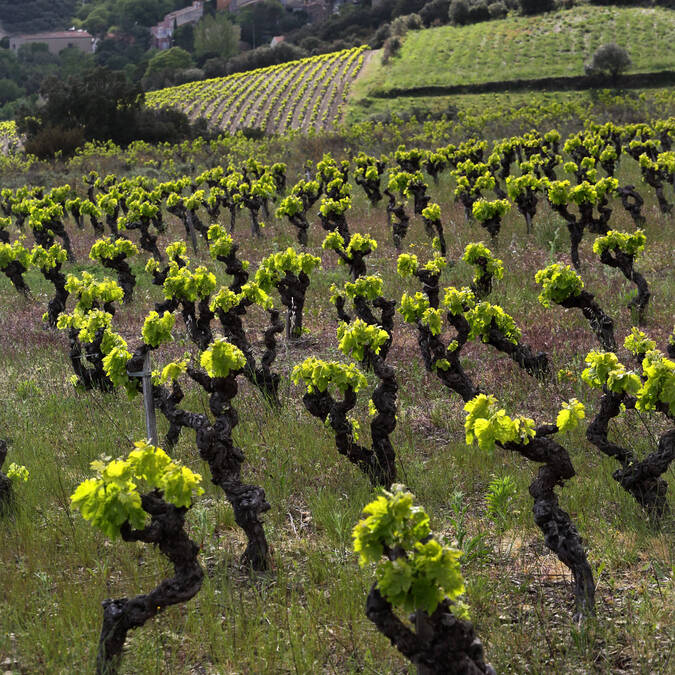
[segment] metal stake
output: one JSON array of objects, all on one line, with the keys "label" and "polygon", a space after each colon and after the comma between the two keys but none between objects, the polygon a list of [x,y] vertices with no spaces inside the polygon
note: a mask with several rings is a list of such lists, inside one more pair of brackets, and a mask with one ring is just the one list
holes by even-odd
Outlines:
[{"label": "metal stake", "polygon": [[146,431],[147,437],[151,444],[156,446],[158,443],[158,438],[155,411],[152,390],[152,374],[150,358],[149,350],[144,356],[143,371],[127,374],[132,377],[140,377],[142,381],[143,400],[144,406]]}]

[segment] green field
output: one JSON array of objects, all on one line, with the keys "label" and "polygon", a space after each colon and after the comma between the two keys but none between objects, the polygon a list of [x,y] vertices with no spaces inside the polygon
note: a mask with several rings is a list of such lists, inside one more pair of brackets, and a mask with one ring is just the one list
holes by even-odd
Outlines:
[{"label": "green field", "polygon": [[627,49],[634,64],[629,72],[651,72],[675,67],[675,12],[664,9],[579,7],[571,10],[531,17],[514,17],[462,27],[446,26],[407,33],[399,56],[392,59],[388,65],[369,69],[364,79],[376,83],[379,90],[437,85],[445,86],[517,79],[533,79],[542,77],[583,75],[584,65],[600,45],[613,41]]},{"label": "green field", "polygon": [[[427,110],[433,113],[449,109],[449,104],[459,109],[470,107],[471,97],[417,97],[417,102],[409,98],[382,99],[372,96],[373,92],[429,86],[450,86],[558,76],[578,76],[584,74],[584,65],[600,45],[614,41],[628,50],[633,63],[628,72],[653,72],[675,68],[675,11],[659,8],[578,7],[570,10],[530,17],[517,16],[462,27],[445,26],[407,33],[399,54],[383,66],[380,51],[374,53],[353,87],[346,120],[356,121],[394,112],[401,114],[411,109]],[[504,95],[492,95],[487,101],[491,109],[503,107]],[[532,93],[518,93],[515,100],[540,104],[541,98],[530,101]],[[558,95],[563,100],[578,100],[576,91]]]}]

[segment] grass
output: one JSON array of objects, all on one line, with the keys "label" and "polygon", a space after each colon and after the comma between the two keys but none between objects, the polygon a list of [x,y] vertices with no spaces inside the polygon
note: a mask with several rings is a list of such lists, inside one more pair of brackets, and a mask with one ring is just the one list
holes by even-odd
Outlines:
[{"label": "grass", "polygon": [[628,50],[633,63],[628,72],[650,72],[675,68],[675,45],[670,37],[675,29],[675,12],[664,8],[614,7],[585,6],[531,17],[513,16],[500,20],[459,27],[449,25],[407,33],[399,54],[383,66],[380,51],[375,51],[352,88],[346,118],[348,122],[385,119],[395,111],[399,116],[414,113],[420,118],[427,114],[438,115],[451,110],[467,111],[477,106],[497,114],[514,106],[547,106],[552,100],[565,103],[591,99],[592,93],[568,92],[525,92],[460,96],[375,98],[373,92],[429,86],[449,86],[545,77],[584,75],[584,65],[601,44],[615,42]]},{"label": "grass", "polygon": [[674,68],[675,64],[675,46],[670,38],[675,30],[675,12],[661,8],[576,7],[569,10],[529,17],[516,16],[462,27],[445,26],[407,33],[399,54],[383,67],[380,59],[373,59],[375,66],[364,74],[378,90],[438,85],[447,86],[506,80],[578,75],[584,74],[584,65],[600,45],[613,41],[627,49],[633,62],[629,72],[650,72]]},{"label": "grass", "polygon": [[534,127],[560,127],[564,130],[567,126],[578,127],[580,120],[589,119],[600,121],[611,119],[618,123],[622,121],[632,121],[637,113],[644,118],[662,115],[675,107],[675,95],[672,89],[650,89],[638,92],[611,91],[517,92],[470,94],[451,96],[399,97],[392,99],[367,97],[354,101],[349,110],[347,120],[350,124],[371,120],[389,120],[393,114],[405,119],[415,116],[422,121],[429,116],[439,120],[444,114],[450,119],[456,119],[465,129],[484,134],[489,127],[498,126],[502,132],[508,125],[510,134],[524,133]]},{"label": "grass", "polygon": [[[283,374],[283,413],[272,412],[245,382],[235,402],[241,418],[234,437],[245,453],[244,479],[263,485],[273,509],[266,515],[266,530],[273,549],[273,569],[252,577],[237,564],[245,542],[221,493],[208,483],[208,468],[197,457],[193,434],[185,431],[174,454],[193,469],[204,473],[206,493],[189,514],[190,532],[202,547],[201,560],[208,573],[201,593],[187,605],[174,607],[130,635],[123,667],[124,673],[407,673],[413,671],[364,616],[364,601],[373,579],[372,569],[359,569],[351,550],[350,530],[372,494],[365,478],[336,452],[331,434],[303,409],[300,391],[287,380],[291,369],[311,353],[330,359],[337,355],[336,324],[328,296],[329,283],[347,278],[333,254],[321,250],[322,234],[313,218],[308,251],[323,258],[324,271],[313,276],[305,311],[311,342],[303,348],[281,346],[277,365]],[[610,477],[616,465],[586,443],[581,429],[564,438],[578,473],[560,492],[561,503],[572,515],[583,536],[598,583],[598,618],[578,628],[571,620],[572,596],[568,573],[547,550],[532,520],[528,487],[537,467],[500,450],[488,455],[464,445],[462,404],[423,369],[414,331],[398,319],[390,360],[397,369],[400,387],[399,423],[393,437],[400,476],[430,513],[434,530],[452,541],[465,529],[465,542],[485,535],[463,564],[472,616],[489,658],[499,672],[605,672],[656,673],[669,671],[675,590],[672,521],[661,531],[648,528],[639,507]],[[41,328],[42,303],[18,297],[4,278],[0,279],[0,437],[10,440],[9,460],[29,466],[32,479],[17,487],[18,510],[0,523],[0,665],[14,674],[92,672],[103,599],[146,592],[169,573],[165,559],[146,546],[109,541],[68,510],[68,498],[97,456],[126,454],[132,440],[144,435],[142,405],[119,394],[79,394],[70,387],[66,336]],[[514,316],[527,343],[550,352],[554,370],[569,366],[578,377],[584,354],[596,345],[581,313],[539,306],[533,273],[552,259],[567,260],[566,226],[546,208],[539,209],[533,235],[526,239],[522,219],[513,210],[505,219],[496,253],[504,260],[506,273],[489,298]],[[466,367],[485,391],[496,393],[510,413],[530,414],[539,422],[553,419],[560,399],[575,396],[593,408],[598,396],[574,380],[544,388],[484,345],[474,344],[467,350]],[[653,287],[646,331],[662,345],[672,327],[673,291],[672,222],[660,214],[651,194],[646,204],[648,246],[638,266]],[[382,272],[388,297],[419,288],[395,275],[395,257],[382,209],[372,210],[357,189],[355,205],[348,217],[352,231],[369,232],[380,242],[369,268]],[[630,316],[623,297],[631,285],[594,259],[588,235],[582,244],[583,278],[603,308],[616,319],[618,337],[630,331]],[[478,225],[464,223],[460,206],[450,203],[451,185],[446,174],[430,194],[442,206],[450,259],[457,261],[467,243],[486,238]],[[141,318],[161,295],[136,263],[139,280],[133,305],[121,309],[115,321],[132,346],[136,344]],[[254,262],[289,243],[290,226],[271,220],[259,242],[246,236],[248,224],[241,218],[236,237],[244,256]],[[512,475],[518,490],[504,524],[498,528],[488,516],[485,495],[493,476]],[[630,413],[614,432],[644,453],[653,446],[645,427],[658,432],[659,420]],[[414,219],[405,245],[423,258],[431,254],[420,221]],[[443,285],[468,283],[472,270],[460,262],[444,272]],[[76,235],[75,248],[81,270],[87,267],[88,236]],[[632,231],[632,223],[616,202],[611,225]],[[188,388],[187,406],[200,411],[207,403],[199,390]],[[620,181],[641,184],[635,164],[628,160]],[[182,352],[187,344],[179,318],[171,351]],[[356,411],[367,438],[366,392]],[[181,234],[181,226],[174,221],[162,244]],[[203,249],[195,259],[216,268]],[[671,504],[675,496],[672,468],[668,475]],[[252,317],[259,338],[263,313]],[[33,275],[28,281],[45,292]]]}]

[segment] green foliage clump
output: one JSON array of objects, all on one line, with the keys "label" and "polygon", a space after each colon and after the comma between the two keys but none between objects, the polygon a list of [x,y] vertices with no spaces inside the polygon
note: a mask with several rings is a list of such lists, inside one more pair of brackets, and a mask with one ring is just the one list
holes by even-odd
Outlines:
[{"label": "green foliage clump", "polygon": [[402,296],[400,306],[398,309],[406,323],[415,323],[421,320],[425,312],[430,308],[428,298],[421,292],[416,292],[413,296],[405,292]]},{"label": "green foliage clump", "polygon": [[157,347],[161,344],[168,342],[172,339],[171,332],[175,323],[175,316],[166,310],[162,317],[155,311],[151,311],[145,320],[142,330],[142,335],[146,344],[153,348]]},{"label": "green foliage clump", "polygon": [[140,485],[145,490],[159,489],[163,494],[163,499],[177,507],[189,507],[196,496],[204,493],[200,486],[201,476],[175,462],[160,448],[151,445],[145,441],[138,441],[126,459],[116,459],[108,462],[97,460],[91,463],[91,467],[97,474],[96,478],[87,479],[79,485],[71,497],[72,508],[80,512],[83,518],[112,538],[120,536],[120,529],[126,523],[137,530],[145,526],[147,514],[142,507]]},{"label": "green foliage clump", "polygon": [[67,259],[67,252],[60,244],[54,243],[48,250],[39,245],[34,246],[30,253],[30,261],[33,266],[41,270],[49,270],[54,268],[58,265],[63,264]]},{"label": "green foliage clump", "polygon": [[223,338],[218,338],[201,354],[200,363],[210,377],[215,378],[224,378],[229,377],[230,373],[242,370],[246,364],[246,359],[243,353],[240,349]]},{"label": "green foliage clump", "polygon": [[516,325],[514,319],[499,306],[483,301],[467,311],[465,316],[471,328],[469,337],[472,339],[479,336],[484,342],[487,342],[490,329],[494,326],[498,330],[510,341],[514,344],[518,343],[521,336],[521,332]]},{"label": "green foliage clump", "polygon": [[574,397],[567,402],[563,402],[561,409],[557,415],[556,424],[558,431],[563,433],[572,430],[577,427],[580,421],[585,418],[585,406]]},{"label": "green foliage clump", "polygon": [[614,230],[610,230],[607,234],[596,238],[593,244],[593,252],[600,256],[605,251],[620,251],[625,254],[634,258],[638,257],[644,249],[646,241],[646,237],[643,230],[639,229],[634,233],[630,234]]},{"label": "green foliage clump", "polygon": [[467,445],[477,444],[481,450],[492,451],[497,443],[503,444],[511,442],[526,444],[535,434],[535,427],[534,420],[524,417],[510,418],[503,409],[499,408],[497,399],[491,395],[480,394],[465,404],[464,409],[467,413],[465,424],[466,441]]},{"label": "green foliage clump", "polygon": [[220,224],[212,224],[207,231],[207,236],[210,243],[209,248],[210,254],[213,259],[216,259],[220,256],[227,257],[230,253],[234,245],[234,242],[232,238]]},{"label": "green foliage clump", "polygon": [[6,474],[7,478],[13,481],[18,482],[25,482],[29,481],[30,473],[26,466],[15,464],[17,463],[12,462],[9,466]]},{"label": "green foliage clump", "polygon": [[292,372],[292,380],[297,385],[303,381],[309,394],[315,391],[324,392],[331,384],[343,393],[350,389],[356,392],[367,385],[367,380],[354,363],[347,365],[336,362],[327,362],[315,357],[310,357],[294,368]]},{"label": "green foliage clump", "polygon": [[472,213],[474,218],[479,222],[483,222],[497,218],[501,218],[510,210],[511,206],[510,202],[504,199],[500,200],[489,201],[481,198],[472,204]]},{"label": "green foliage clump", "polygon": [[106,278],[101,281],[97,281],[90,273],[83,271],[80,278],[69,274],[67,277],[65,287],[68,292],[78,297],[76,310],[87,311],[96,305],[102,305],[121,301],[124,294],[122,288],[118,285],[116,281]]},{"label": "green foliage clump", "polygon": [[359,318],[350,323],[341,322],[338,328],[337,335],[339,342],[339,349],[347,356],[352,356],[355,360],[360,361],[364,359],[367,350],[375,354],[379,354],[381,348],[389,339],[389,334],[380,327],[368,324]]},{"label": "green foliage clump", "polygon": [[[353,529],[354,550],[358,554],[361,567],[376,562],[377,588],[386,600],[408,612],[421,610],[431,614],[444,599],[457,600],[465,591],[464,582],[459,565],[460,551],[441,544],[431,536],[429,517],[421,507],[414,505],[414,496],[401,485],[394,485],[391,492],[385,491],[364,508],[364,517]],[[456,615],[466,616],[466,607],[458,602],[454,607]]]},{"label": "green foliage clump", "polygon": [[[502,260],[494,257],[490,249],[485,246],[481,241],[477,243],[471,243],[466,246],[462,259],[463,261],[476,266],[475,276],[474,280],[477,281],[485,276],[490,276],[496,279],[503,279],[504,269]],[[485,264],[480,264],[481,259],[485,261]]]},{"label": "green foliage clump", "polygon": [[27,268],[30,262],[30,253],[18,240],[10,244],[0,242],[0,269],[4,269],[12,262],[17,261]]},{"label": "green foliage clump", "polygon": [[208,298],[215,289],[216,285],[216,276],[203,266],[196,268],[193,273],[186,267],[180,267],[175,263],[170,263],[169,273],[165,279],[163,288],[166,299],[174,298],[178,300],[189,302],[194,302],[200,299]]},{"label": "green foliage clump", "polygon": [[537,271],[535,275],[535,282],[542,285],[542,290],[538,297],[539,302],[545,307],[550,307],[551,302],[559,304],[571,297],[575,297],[579,296],[584,286],[582,279],[569,265],[564,266],[558,263],[553,263],[544,269]]},{"label": "green foliage clump", "polygon": [[633,327],[630,334],[624,339],[624,347],[635,356],[638,357],[644,356],[648,352],[656,349],[656,342],[652,340],[643,332],[637,328]]},{"label": "green foliage clump", "polygon": [[383,281],[381,277],[374,275],[358,277],[355,282],[347,282],[344,286],[344,293],[351,299],[361,297],[367,300],[372,301],[381,296],[383,287]]},{"label": "green foliage clump", "polygon": [[[415,275],[420,268],[419,262],[417,256],[413,254],[400,254],[397,261],[397,272],[402,278]],[[421,269],[433,275],[440,275],[447,266],[447,262],[445,258],[439,255],[435,256],[422,265]]]},{"label": "green foliage clump", "polygon": [[153,383],[164,384],[175,381],[186,372],[191,358],[189,353],[186,353],[183,359],[178,360],[171,362],[164,366],[161,372],[153,371]]},{"label": "green foliage clump", "polygon": [[671,415],[675,415],[675,362],[667,358],[660,351],[654,350],[645,355],[642,366],[646,379],[642,387],[637,394],[637,402],[636,407],[641,411],[654,410],[659,403],[663,404],[669,411]]},{"label": "green foliage clump", "polygon": [[605,387],[615,393],[625,393],[629,395],[636,395],[642,384],[640,377],[633,371],[629,370],[619,362],[618,357],[612,352],[604,352],[592,350],[585,358],[587,366],[582,373],[582,380],[591,387],[601,389]]},{"label": "green foliage clump", "polygon": [[110,260],[121,256],[130,257],[138,253],[138,247],[130,240],[121,238],[112,240],[109,236],[105,238],[97,240],[92,246],[89,257],[93,260],[101,260],[105,259]]},{"label": "green foliage clump", "polygon": [[431,203],[422,210],[422,216],[430,221],[436,222],[440,221],[441,217],[441,207],[436,203]]},{"label": "green foliage clump", "polygon": [[287,272],[297,276],[301,273],[310,274],[322,264],[320,258],[307,253],[298,253],[290,246],[286,251],[273,254],[262,260],[255,276],[255,281],[263,291],[268,292],[285,278]]},{"label": "green foliage clump", "polygon": [[444,297],[442,302],[443,306],[447,308],[450,313],[454,315],[459,315],[464,313],[466,308],[473,308],[476,304],[476,299],[475,295],[471,289],[463,286],[460,290],[455,287],[449,287],[445,289]]}]

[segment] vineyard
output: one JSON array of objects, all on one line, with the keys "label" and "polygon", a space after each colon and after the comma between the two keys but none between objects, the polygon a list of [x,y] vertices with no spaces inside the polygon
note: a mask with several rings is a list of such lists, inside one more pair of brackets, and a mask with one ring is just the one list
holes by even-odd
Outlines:
[{"label": "vineyard", "polygon": [[[673,461],[675,457],[675,365],[673,208],[675,204],[675,117],[641,124],[590,123],[572,134],[550,129],[503,138],[403,145],[380,155],[340,149],[312,160],[298,152],[275,153],[237,137],[164,148],[93,146],[46,179],[38,163],[5,178],[19,183],[0,192],[0,531],[0,664],[9,672],[187,673],[252,672],[462,672],[667,672],[673,645]],[[241,126],[291,125],[299,111],[319,129],[366,52],[353,50],[217,81],[189,84],[191,112]],[[187,94],[176,89],[156,93],[155,104],[177,105]],[[319,77],[322,83],[310,98],[297,93]]]},{"label": "vineyard", "polygon": [[292,130],[325,130],[340,120],[352,81],[357,77],[368,54],[365,47],[359,47],[232,75],[228,77],[192,82],[179,86],[148,93],[147,102],[151,107],[173,106],[193,118],[201,117],[217,128],[230,133],[246,128],[257,128],[264,132],[277,134]]},{"label": "vineyard", "polygon": [[[420,119],[425,112],[437,113],[473,108],[477,94],[422,96],[413,90],[426,87],[440,88],[461,85],[468,88],[478,88],[486,83],[503,84],[499,92],[507,92],[514,82],[545,78],[582,76],[585,65],[601,44],[615,43],[627,49],[632,62],[629,73],[655,73],[675,70],[675,51],[668,37],[675,29],[675,18],[672,11],[665,8],[576,6],[571,10],[526,17],[517,16],[465,26],[445,26],[407,32],[398,56],[383,64],[380,51],[375,51],[353,88],[346,120],[377,119],[382,113],[393,110],[400,115],[412,107]],[[530,99],[525,103],[538,104],[546,90],[555,86],[534,84],[524,93],[514,92],[515,97]],[[595,92],[553,92],[559,98],[586,98],[588,105],[593,105]],[[495,111],[493,95],[482,106],[485,111]],[[411,89],[411,100],[407,99],[405,91]]]}]

